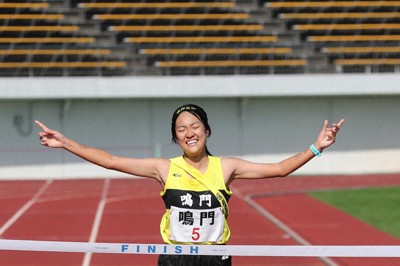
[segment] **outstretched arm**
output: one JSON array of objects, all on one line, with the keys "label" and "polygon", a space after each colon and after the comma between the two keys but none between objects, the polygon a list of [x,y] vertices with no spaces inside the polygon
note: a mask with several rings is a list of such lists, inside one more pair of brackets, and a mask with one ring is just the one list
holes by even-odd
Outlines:
[{"label": "outstretched arm", "polygon": [[[235,158],[224,158],[223,165],[226,183],[230,183],[233,179],[244,178],[250,179],[257,178],[284,177],[295,171],[312,159],[315,155],[309,147],[303,151],[278,163],[253,163],[248,161]],[[336,136],[344,122],[344,118],[337,123],[333,123],[331,127],[327,126],[329,121],[325,120],[322,128],[318,136],[313,145],[317,151],[321,152],[326,148],[332,145],[336,140]]]},{"label": "outstretched arm", "polygon": [[336,140],[336,136],[340,129],[340,128],[344,122],[344,119],[341,119],[338,123],[334,124],[330,127],[328,127],[328,122],[329,121],[325,120],[322,128],[316,140],[313,145],[316,151],[312,152],[311,147],[302,152],[283,161],[278,164],[280,172],[278,176],[286,176],[293,172],[305,164],[309,161],[319,153],[322,153],[324,149],[332,145]]},{"label": "outstretched arm", "polygon": [[163,169],[169,165],[169,161],[165,159],[150,158],[146,159],[140,159],[119,157],[99,149],[86,146],[66,137],[59,132],[48,128],[42,123],[36,120],[35,123],[43,130],[38,133],[41,145],[53,148],[62,148],[90,162],[105,168],[143,177],[148,177],[156,179],[162,183],[164,183],[160,173]]}]

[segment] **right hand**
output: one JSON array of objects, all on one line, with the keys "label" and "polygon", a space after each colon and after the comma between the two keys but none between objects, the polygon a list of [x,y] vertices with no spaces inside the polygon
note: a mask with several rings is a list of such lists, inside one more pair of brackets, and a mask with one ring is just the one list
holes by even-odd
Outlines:
[{"label": "right hand", "polygon": [[42,131],[38,133],[41,144],[41,145],[54,148],[60,148],[64,147],[64,142],[65,138],[62,134],[57,131],[47,128],[44,124],[37,120],[35,120],[35,122],[42,130]]},{"label": "right hand", "polygon": [[333,144],[336,140],[336,136],[344,122],[344,119],[342,119],[337,123],[333,123],[331,127],[329,127],[327,119],[326,121],[325,119],[324,124],[319,134],[315,143],[314,144],[317,149],[322,152],[323,150]]}]

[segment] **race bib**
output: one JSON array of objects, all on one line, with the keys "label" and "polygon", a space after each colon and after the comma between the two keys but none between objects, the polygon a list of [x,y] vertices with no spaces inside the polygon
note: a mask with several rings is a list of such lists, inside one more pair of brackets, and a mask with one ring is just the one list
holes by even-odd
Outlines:
[{"label": "race bib", "polygon": [[171,240],[181,242],[220,242],[222,239],[225,218],[220,207],[213,209],[188,209],[171,206],[170,215],[170,236]]}]

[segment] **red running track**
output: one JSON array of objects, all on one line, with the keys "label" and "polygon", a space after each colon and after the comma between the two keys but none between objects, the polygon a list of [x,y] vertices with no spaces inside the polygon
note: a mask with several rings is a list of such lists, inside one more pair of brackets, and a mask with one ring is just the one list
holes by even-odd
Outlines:
[{"label": "red running track", "polygon": [[[93,179],[95,180],[11,181],[0,181],[0,238],[10,239],[99,242],[140,243],[163,243],[159,234],[159,223],[164,210],[164,206],[159,194],[161,188],[156,181],[144,179]],[[361,222],[336,209],[308,197],[305,192],[323,189],[400,185],[400,175],[290,177],[281,179],[238,181],[231,187],[235,194],[230,201],[231,212],[229,219],[232,235],[229,244],[284,245],[297,245],[299,241],[264,216],[245,201],[251,196],[255,204],[266,210],[310,244],[317,245],[400,245],[400,240]],[[0,265],[152,265],[156,265],[157,255],[130,255],[67,253],[0,251]],[[234,257],[233,265],[326,265],[326,261],[318,258],[274,257]],[[386,258],[338,258],[326,260],[334,265],[400,265],[400,259]]]}]

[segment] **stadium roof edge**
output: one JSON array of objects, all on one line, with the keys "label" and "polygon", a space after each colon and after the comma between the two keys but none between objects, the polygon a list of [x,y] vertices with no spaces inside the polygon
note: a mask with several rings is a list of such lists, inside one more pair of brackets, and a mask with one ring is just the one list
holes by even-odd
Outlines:
[{"label": "stadium roof edge", "polygon": [[394,95],[400,95],[400,75],[396,73],[381,74],[313,74],[291,75],[245,75],[223,76],[165,76],[95,77],[42,77],[0,78],[0,100],[67,99],[106,99],[129,98],[188,98],[245,97],[272,97],[349,96]]}]

